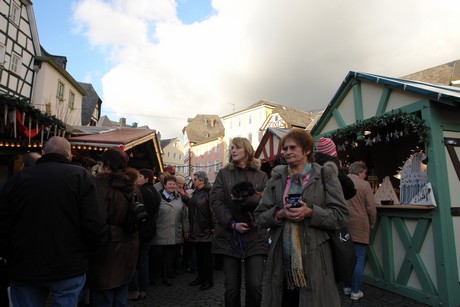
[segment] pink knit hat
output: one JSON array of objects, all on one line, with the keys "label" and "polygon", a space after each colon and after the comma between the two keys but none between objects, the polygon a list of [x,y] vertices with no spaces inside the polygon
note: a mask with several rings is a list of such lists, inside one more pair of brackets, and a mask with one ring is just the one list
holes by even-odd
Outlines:
[{"label": "pink knit hat", "polygon": [[316,147],[317,152],[320,152],[324,154],[330,155],[334,157],[337,157],[336,145],[335,144],[330,138],[321,137],[317,142]]}]

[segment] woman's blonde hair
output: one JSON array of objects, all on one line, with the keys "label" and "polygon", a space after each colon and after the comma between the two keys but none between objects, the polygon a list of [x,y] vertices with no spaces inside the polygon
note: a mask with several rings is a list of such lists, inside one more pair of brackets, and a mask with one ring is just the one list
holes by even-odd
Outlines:
[{"label": "woman's blonde hair", "polygon": [[238,147],[239,148],[243,148],[245,152],[246,158],[247,156],[247,161],[251,161],[254,157],[255,152],[251,144],[247,138],[240,137],[236,137],[231,140],[229,150],[229,163],[233,163],[234,162],[232,158],[231,151],[231,146],[234,145]]}]

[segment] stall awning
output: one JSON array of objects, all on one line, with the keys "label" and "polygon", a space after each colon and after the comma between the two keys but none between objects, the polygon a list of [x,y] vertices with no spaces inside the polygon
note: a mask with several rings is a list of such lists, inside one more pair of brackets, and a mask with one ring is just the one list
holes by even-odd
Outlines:
[{"label": "stall awning", "polygon": [[125,151],[145,142],[156,139],[156,131],[154,130],[135,128],[120,128],[118,129],[104,132],[81,136],[77,136],[68,138],[69,142],[73,145],[78,146],[91,146],[102,147],[106,148],[114,146],[122,146]]}]

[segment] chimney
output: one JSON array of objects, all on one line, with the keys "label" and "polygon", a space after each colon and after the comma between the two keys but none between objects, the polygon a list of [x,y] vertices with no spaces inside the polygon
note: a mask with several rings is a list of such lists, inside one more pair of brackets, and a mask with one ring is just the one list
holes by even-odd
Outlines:
[{"label": "chimney", "polygon": [[126,118],[120,118],[120,127],[125,127],[126,125]]},{"label": "chimney", "polygon": [[137,122],[133,122],[132,125],[133,128],[137,128],[138,127],[138,123]]}]

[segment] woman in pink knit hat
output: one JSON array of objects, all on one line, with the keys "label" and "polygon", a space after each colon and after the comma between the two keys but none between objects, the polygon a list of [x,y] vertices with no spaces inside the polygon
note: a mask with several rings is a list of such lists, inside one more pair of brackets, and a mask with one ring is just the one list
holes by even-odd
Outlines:
[{"label": "woman in pink knit hat", "polygon": [[329,161],[334,162],[337,166],[339,170],[338,178],[339,178],[342,188],[344,194],[344,198],[347,200],[351,198],[356,194],[356,190],[353,183],[349,177],[345,173],[342,169],[339,161],[337,157],[337,153],[336,146],[332,139],[324,137],[320,137],[316,143],[315,162],[321,165]]}]

